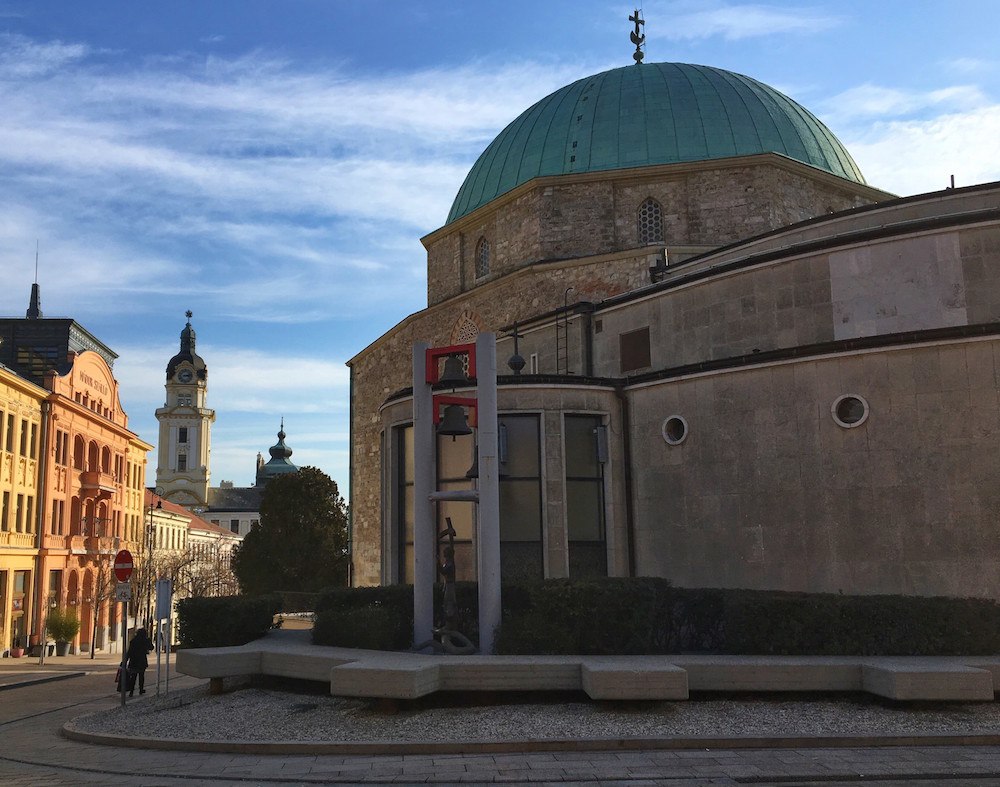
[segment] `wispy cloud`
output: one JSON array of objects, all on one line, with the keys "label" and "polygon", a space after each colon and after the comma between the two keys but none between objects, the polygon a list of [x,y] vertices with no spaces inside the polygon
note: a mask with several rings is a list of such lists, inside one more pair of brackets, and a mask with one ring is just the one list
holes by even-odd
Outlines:
[{"label": "wispy cloud", "polygon": [[983,59],[981,58],[961,57],[944,61],[943,66],[950,71],[958,74],[969,75],[978,75],[987,74],[997,71],[1000,66],[1000,61]]},{"label": "wispy cloud", "polygon": [[423,296],[424,252],[417,238],[440,225],[471,162],[493,135],[525,106],[576,75],[566,68],[521,63],[501,68],[485,64],[401,74],[356,75],[336,66],[307,70],[260,51],[233,58],[181,56],[128,67],[79,45],[35,42],[18,35],[0,34],[0,50],[9,53],[0,64],[0,169],[4,214],[22,217],[0,245],[21,254],[42,233],[52,280],[51,295],[99,286],[105,294],[118,290],[127,309],[142,309],[141,296],[176,292],[179,285],[213,297],[213,313],[269,321],[305,322],[322,316],[335,296],[350,288],[353,297],[340,314],[346,318],[378,303],[408,303],[418,309]]},{"label": "wispy cloud", "polygon": [[926,111],[939,113],[982,106],[988,103],[988,99],[977,86],[969,85],[958,85],[922,92],[908,91],[867,83],[843,92],[823,102],[822,107],[826,109],[828,115],[837,117],[840,121],[858,118],[898,118]]},{"label": "wispy cloud", "polygon": [[996,156],[996,140],[1000,138],[1000,105],[995,104],[972,111],[946,114],[924,120],[901,120],[877,123],[852,136],[845,136],[844,140],[869,182],[899,194],[910,194],[945,188],[951,175],[955,175],[957,186],[1000,180],[1000,161]]},{"label": "wispy cloud", "polygon": [[696,9],[689,2],[678,6],[672,5],[670,14],[664,13],[663,18],[669,18],[671,24],[652,28],[649,36],[677,40],[710,38],[718,36],[728,40],[736,40],[780,34],[809,34],[821,32],[842,24],[842,19],[823,10],[806,6],[793,8],[762,4],[712,4],[708,9],[702,4]]}]

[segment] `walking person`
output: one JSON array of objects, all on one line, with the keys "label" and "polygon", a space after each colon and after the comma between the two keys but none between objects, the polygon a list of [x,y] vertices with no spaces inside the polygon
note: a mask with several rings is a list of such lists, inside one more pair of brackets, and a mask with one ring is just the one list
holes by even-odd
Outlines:
[{"label": "walking person", "polygon": [[145,628],[138,628],[128,648],[126,664],[128,679],[129,696],[134,696],[136,677],[138,677],[140,695],[145,693],[144,683],[145,671],[148,667],[147,655],[154,647],[146,632]]}]

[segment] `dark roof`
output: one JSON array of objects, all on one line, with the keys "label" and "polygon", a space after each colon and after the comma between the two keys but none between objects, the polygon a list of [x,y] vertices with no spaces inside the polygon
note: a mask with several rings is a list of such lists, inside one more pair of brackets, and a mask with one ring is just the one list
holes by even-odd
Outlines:
[{"label": "dark roof", "polygon": [[258,487],[213,487],[208,490],[208,512],[219,511],[260,511],[261,491]]}]

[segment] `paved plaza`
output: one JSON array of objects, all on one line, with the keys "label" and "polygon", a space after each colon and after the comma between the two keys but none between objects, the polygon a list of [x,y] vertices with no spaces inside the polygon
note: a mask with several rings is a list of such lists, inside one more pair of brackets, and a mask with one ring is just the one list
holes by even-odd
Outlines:
[{"label": "paved plaza", "polygon": [[[206,753],[202,752],[116,748],[67,740],[60,731],[64,723],[78,716],[112,707],[119,701],[114,692],[115,657],[99,656],[94,660],[70,656],[39,666],[36,659],[4,660],[0,665],[0,785],[118,784],[131,785],[290,784],[481,784],[497,782],[518,784],[697,785],[769,784],[1000,785],[1000,745],[968,745],[877,747],[854,745],[834,748],[700,749],[669,750],[508,752],[487,754],[425,754],[364,756]],[[171,689],[191,688],[199,683],[193,678],[172,676]],[[149,698],[156,692],[151,679]],[[137,696],[132,702],[148,701]]]}]

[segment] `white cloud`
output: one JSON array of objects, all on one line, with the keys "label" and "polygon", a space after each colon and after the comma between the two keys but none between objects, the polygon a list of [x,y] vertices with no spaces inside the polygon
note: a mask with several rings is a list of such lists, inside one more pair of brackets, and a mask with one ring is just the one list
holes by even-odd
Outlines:
[{"label": "white cloud", "polygon": [[975,75],[988,74],[997,70],[1000,65],[997,61],[968,57],[960,57],[952,59],[943,62],[944,67],[956,73],[966,75]]},{"label": "white cloud", "polygon": [[879,123],[852,137],[842,137],[870,184],[903,195],[938,190],[948,186],[950,176],[955,175],[957,186],[1000,180],[1000,162],[996,155],[997,140],[1000,136],[1000,105],[995,104],[974,111],[947,114],[925,120],[910,120]]},{"label": "white cloud", "polygon": [[684,10],[692,5],[685,4],[678,7],[670,6],[670,13],[663,12],[662,18],[670,20],[668,24],[651,28],[649,35],[653,38],[664,38],[677,40],[698,39],[720,36],[727,40],[735,40],[779,34],[808,34],[820,32],[842,24],[841,18],[818,9],[807,7],[787,8],[763,4],[722,4],[708,9]]},{"label": "white cloud", "polygon": [[47,75],[74,62],[81,60],[91,52],[87,46],[80,44],[68,44],[58,41],[39,43],[20,35],[0,34],[0,81],[29,78],[35,78]]},{"label": "white cloud", "polygon": [[928,110],[937,112],[978,107],[987,103],[987,99],[978,87],[969,85],[960,85],[921,92],[904,90],[867,83],[850,89],[824,101],[822,107],[826,108],[828,116],[833,116],[841,121],[870,117],[879,118],[889,118],[910,115]]}]

